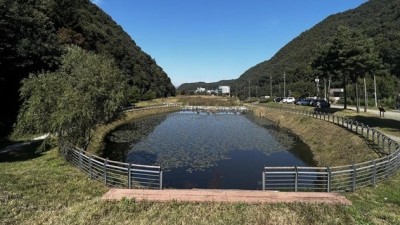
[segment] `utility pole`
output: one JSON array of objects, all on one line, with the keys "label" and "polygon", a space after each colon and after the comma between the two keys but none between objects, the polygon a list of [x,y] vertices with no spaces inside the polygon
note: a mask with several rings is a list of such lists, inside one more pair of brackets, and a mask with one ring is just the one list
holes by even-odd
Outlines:
[{"label": "utility pole", "polygon": [[286,96],[286,87],[285,80],[286,76],[285,71],[283,75],[284,75],[284,99]]},{"label": "utility pole", "polygon": [[248,98],[250,99],[251,98],[250,94],[251,96],[250,84],[250,80],[248,80],[249,85],[248,89],[249,87],[248,92]]},{"label": "utility pole", "polygon": [[365,75],[363,79],[364,85],[364,112],[367,112],[368,102],[367,93],[366,80]]},{"label": "utility pole", "polygon": [[273,92],[272,87],[272,75],[270,75],[270,95],[271,99],[273,95],[272,90]]},{"label": "utility pole", "polygon": [[377,94],[376,79],[375,74],[373,70],[371,70],[372,74],[373,74],[374,86],[374,93],[375,103],[375,107],[378,107],[377,102]]},{"label": "utility pole", "polygon": [[259,83],[259,79],[258,79],[256,87],[256,98],[258,98],[258,89]]}]

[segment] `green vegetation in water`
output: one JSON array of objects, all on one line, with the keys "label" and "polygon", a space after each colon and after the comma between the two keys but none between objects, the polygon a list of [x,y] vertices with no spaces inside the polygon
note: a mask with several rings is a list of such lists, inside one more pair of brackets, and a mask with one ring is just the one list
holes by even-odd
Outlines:
[{"label": "green vegetation in water", "polygon": [[144,118],[137,119],[127,124],[123,125],[119,127],[115,130],[109,133],[106,137],[107,146],[103,152],[103,156],[112,160],[121,161],[125,161],[127,155],[129,151],[129,147],[134,143],[139,142],[147,137],[155,128],[159,124],[166,119],[167,115],[165,113],[160,115],[155,115]]},{"label": "green vegetation in water", "polygon": [[[244,150],[258,150],[268,155],[275,152],[286,151],[294,146],[294,137],[285,132],[274,129],[266,131],[265,127],[253,124],[250,119],[242,115],[226,114],[215,114],[184,112],[179,112],[168,116],[154,117],[133,122],[132,124],[118,128],[112,132],[108,137],[107,151],[129,152],[126,161],[141,164],[152,164],[161,165],[164,169],[168,169],[182,167],[188,167],[188,171],[197,170],[203,170],[215,166],[220,160],[229,159],[229,154],[231,151]],[[161,120],[165,120],[162,124],[158,125]],[[125,142],[118,146],[118,143]]]}]

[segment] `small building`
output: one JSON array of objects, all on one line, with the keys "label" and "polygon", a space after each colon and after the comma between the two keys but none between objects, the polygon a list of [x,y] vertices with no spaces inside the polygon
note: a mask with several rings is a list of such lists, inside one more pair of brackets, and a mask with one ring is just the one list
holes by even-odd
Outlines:
[{"label": "small building", "polygon": [[223,95],[230,95],[230,86],[219,86],[218,91],[220,93]]},{"label": "small building", "polygon": [[344,93],[344,89],[342,88],[331,88],[329,94],[330,92],[330,99],[329,99],[330,101],[335,103],[341,99],[339,98],[342,98]]},{"label": "small building", "polygon": [[206,92],[206,89],[201,87],[198,87],[195,92],[196,93],[202,93]]}]

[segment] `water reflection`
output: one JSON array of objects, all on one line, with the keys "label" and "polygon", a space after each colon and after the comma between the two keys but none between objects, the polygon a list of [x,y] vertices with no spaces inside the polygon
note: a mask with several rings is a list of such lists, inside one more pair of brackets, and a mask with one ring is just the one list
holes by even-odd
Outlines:
[{"label": "water reflection", "polygon": [[219,113],[213,114],[198,112],[180,112],[171,114],[155,117],[118,128],[109,135],[106,149],[110,156],[121,157],[131,163],[161,165],[165,172],[164,183],[165,187],[182,188],[220,188],[257,189],[261,188],[261,173],[264,166],[294,166],[313,165],[312,156],[307,146],[289,133],[274,126],[271,122],[246,115]]}]

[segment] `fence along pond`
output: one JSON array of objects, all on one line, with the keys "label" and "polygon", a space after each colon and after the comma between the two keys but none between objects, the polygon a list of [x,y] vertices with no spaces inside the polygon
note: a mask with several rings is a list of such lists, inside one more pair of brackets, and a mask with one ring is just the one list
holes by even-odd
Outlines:
[{"label": "fence along pond", "polygon": [[373,142],[382,149],[387,156],[377,159],[361,163],[350,165],[331,167],[265,167],[262,173],[262,180],[263,190],[311,191],[338,192],[355,191],[358,187],[375,186],[376,183],[384,180],[395,174],[400,169],[400,147],[398,143],[378,131],[363,124],[348,118],[322,112],[311,112],[303,110],[278,108],[274,107],[264,107],[266,109],[307,116],[333,123],[344,127],[356,133]]},{"label": "fence along pond", "polygon": [[[376,183],[384,180],[395,174],[400,169],[400,147],[398,143],[378,131],[363,124],[347,118],[319,112],[311,112],[303,110],[278,108],[272,107],[262,107],[267,109],[302,115],[324,120],[344,127],[358,134],[380,146],[388,155],[382,158],[361,163],[350,165],[331,167],[265,167],[262,173],[262,184],[263,190],[311,191],[335,192],[354,191],[358,188],[368,186],[374,186]],[[65,159],[85,172],[92,179],[101,180],[109,187],[162,189],[163,172],[159,166],[154,166],[131,164],[108,160],[71,147],[63,147],[61,151]],[[169,106],[158,106],[163,108]],[[251,107],[260,107],[258,106],[248,106]]]}]

